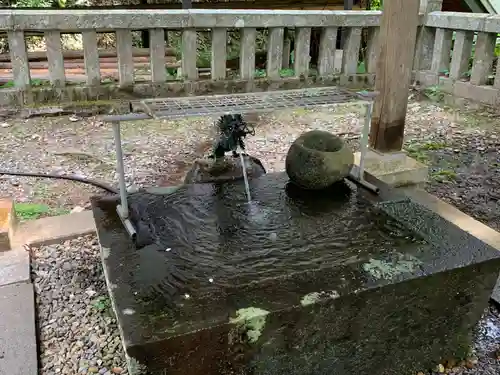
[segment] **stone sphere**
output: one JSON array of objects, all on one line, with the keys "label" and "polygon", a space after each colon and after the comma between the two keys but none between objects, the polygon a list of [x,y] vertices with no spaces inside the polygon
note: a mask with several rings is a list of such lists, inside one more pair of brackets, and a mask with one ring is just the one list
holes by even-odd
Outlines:
[{"label": "stone sphere", "polygon": [[313,190],[318,190],[326,188],[348,176],[354,163],[354,157],[353,153],[340,137],[325,131],[319,130],[313,130],[303,134],[293,142],[286,156],[286,171],[291,182],[304,189]]}]

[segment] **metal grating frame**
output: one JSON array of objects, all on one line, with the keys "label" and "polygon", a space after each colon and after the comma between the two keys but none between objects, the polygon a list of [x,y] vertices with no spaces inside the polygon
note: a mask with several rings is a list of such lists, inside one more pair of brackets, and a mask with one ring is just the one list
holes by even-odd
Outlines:
[{"label": "metal grating frame", "polygon": [[243,114],[251,112],[267,112],[284,109],[307,108],[352,102],[362,100],[366,101],[371,97],[367,94],[357,93],[335,87],[318,88],[238,94],[203,96],[150,99],[142,100],[141,105],[146,114],[155,119],[190,117],[197,116],[217,116],[235,113]]},{"label": "metal grating frame", "polygon": [[127,192],[125,178],[120,125],[121,121],[129,121],[149,119],[173,119],[187,117],[210,116],[218,116],[226,114],[242,114],[254,112],[268,112],[281,109],[308,108],[358,102],[364,104],[366,108],[365,122],[362,133],[360,148],[361,152],[359,166],[356,171],[351,171],[351,177],[361,185],[375,192],[379,189],[364,180],[364,162],[368,147],[368,141],[373,105],[373,100],[378,92],[354,92],[336,87],[322,87],[305,89],[238,94],[166,98],[162,99],[147,99],[140,102],[144,113],[131,113],[123,115],[111,115],[103,116],[102,120],[112,124],[113,128],[117,160],[117,171],[119,182],[120,203],[117,207],[117,212],[125,227],[132,239],[136,239],[136,231],[129,219]]}]

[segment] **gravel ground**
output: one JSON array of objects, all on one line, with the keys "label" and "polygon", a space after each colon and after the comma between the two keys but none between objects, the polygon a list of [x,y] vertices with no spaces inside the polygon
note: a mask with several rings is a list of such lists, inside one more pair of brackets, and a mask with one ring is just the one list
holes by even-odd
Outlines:
[{"label": "gravel ground", "polygon": [[[33,249],[33,270],[38,299],[42,371],[40,375],[91,373],[95,372],[103,374],[126,373],[115,320],[110,312],[95,237],[89,236],[59,245]],[[500,215],[499,202],[500,160],[498,132],[500,119],[487,111],[475,111],[468,109],[457,111],[428,102],[411,100],[408,110],[406,148],[412,156],[430,165],[432,178],[426,189],[494,228],[500,231]],[[29,172],[71,173],[112,183],[116,178],[113,165],[114,149],[110,129],[94,118],[60,117],[56,118],[8,119],[0,120],[0,171],[6,169]],[[169,185],[179,183],[192,162],[209,150],[213,131],[211,118],[178,121],[155,121],[124,124],[123,133],[128,181],[137,185]],[[283,170],[285,156],[289,145],[301,132],[313,128],[319,128],[342,134],[351,145],[356,149],[361,127],[361,109],[352,107],[309,111],[281,112],[261,117],[256,126],[256,136],[248,139],[248,152],[262,160],[268,171]],[[18,201],[44,203],[56,210],[87,206],[89,195],[97,193],[97,189],[69,182],[4,176],[0,178],[0,190]],[[483,375],[500,374],[500,362],[493,353],[500,347],[500,321],[498,310],[491,306],[478,330],[478,340],[474,356],[460,367],[442,370],[449,373]]]},{"label": "gravel ground", "polygon": [[96,373],[105,375],[126,374],[126,364],[116,321],[111,309],[100,261],[99,246],[94,235],[76,239],[60,245],[47,246],[40,249],[32,249],[32,270],[36,293],[41,361],[41,375],[61,374],[65,375],[88,374]]}]

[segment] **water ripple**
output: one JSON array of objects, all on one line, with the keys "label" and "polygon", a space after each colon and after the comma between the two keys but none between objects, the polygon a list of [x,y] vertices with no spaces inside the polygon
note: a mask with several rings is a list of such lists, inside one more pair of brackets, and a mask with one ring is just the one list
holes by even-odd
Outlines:
[{"label": "water ripple", "polygon": [[148,275],[135,280],[139,284],[146,284],[156,292],[177,293],[195,288],[200,291],[207,287],[246,284],[260,278],[269,278],[281,276],[291,272],[297,272],[355,262],[372,254],[395,249],[402,243],[408,243],[408,233],[392,224],[373,209],[371,204],[362,198],[354,184],[343,183],[325,192],[304,192],[281,180],[261,178],[249,181],[253,202],[247,202],[244,185],[237,182],[220,186],[208,185],[192,185],[183,187],[168,195],[140,193],[131,196],[132,213],[147,226],[156,254],[151,256],[152,249],[148,249],[143,254],[149,256],[147,271]]}]

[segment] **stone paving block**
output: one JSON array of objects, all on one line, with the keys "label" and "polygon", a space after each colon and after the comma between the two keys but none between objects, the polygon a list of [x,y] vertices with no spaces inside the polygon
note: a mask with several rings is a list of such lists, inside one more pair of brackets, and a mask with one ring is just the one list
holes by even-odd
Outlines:
[{"label": "stone paving block", "polygon": [[[365,159],[365,171],[390,186],[395,187],[418,184],[426,182],[428,178],[428,167],[406,155],[404,152],[394,153],[380,153],[373,150],[369,150]],[[355,160],[354,171],[359,167],[360,159],[360,154],[358,151],[355,155]]]},{"label": "stone paving block", "polygon": [[19,283],[0,287],[0,374],[4,375],[37,375],[37,352],[35,322],[35,310],[33,285],[30,283]]},{"label": "stone paving block", "polygon": [[19,225],[13,240],[13,246],[21,246],[26,243],[33,246],[50,245],[56,243],[61,243],[67,240],[88,234],[95,233],[95,226],[91,210],[82,212],[52,217],[48,217],[23,223]]},{"label": "stone paving block", "polygon": [[21,247],[17,247],[6,252],[0,252],[0,286],[3,286],[20,282],[30,282],[30,256],[28,251]]}]

